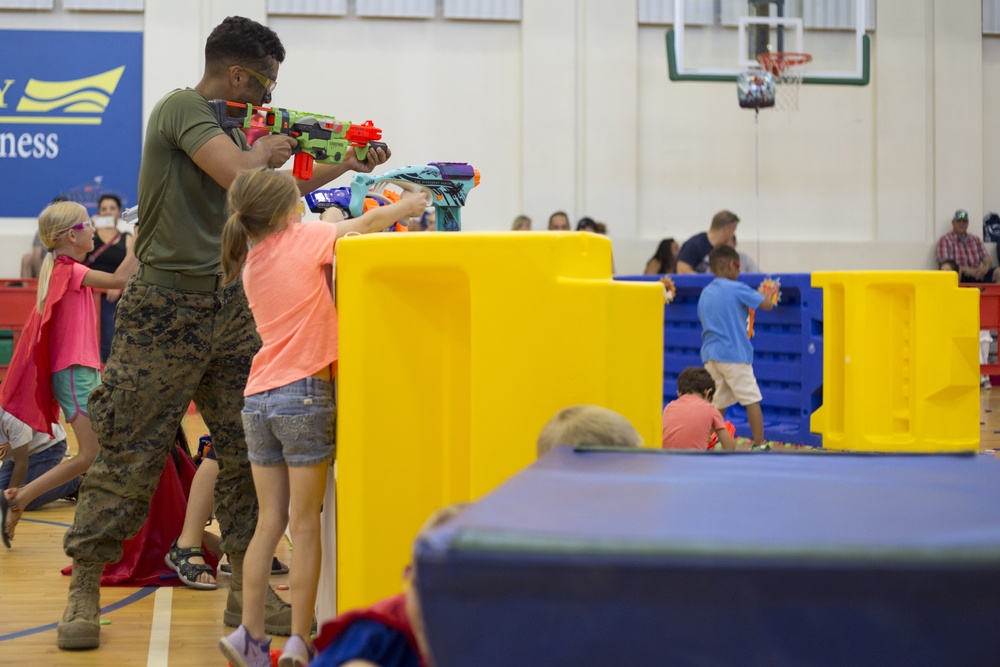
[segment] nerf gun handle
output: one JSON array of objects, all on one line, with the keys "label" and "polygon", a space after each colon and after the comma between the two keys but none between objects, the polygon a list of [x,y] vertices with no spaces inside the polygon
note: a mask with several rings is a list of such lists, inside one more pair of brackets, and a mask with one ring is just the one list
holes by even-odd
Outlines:
[{"label": "nerf gun handle", "polygon": [[[301,146],[296,146],[293,150],[293,176],[299,180],[308,180],[312,178],[313,172],[313,166],[315,159],[312,154],[302,150]],[[361,147],[354,143],[356,156],[360,160],[365,160],[367,153],[370,148],[376,148],[387,149],[386,143],[375,141],[370,141]]]}]

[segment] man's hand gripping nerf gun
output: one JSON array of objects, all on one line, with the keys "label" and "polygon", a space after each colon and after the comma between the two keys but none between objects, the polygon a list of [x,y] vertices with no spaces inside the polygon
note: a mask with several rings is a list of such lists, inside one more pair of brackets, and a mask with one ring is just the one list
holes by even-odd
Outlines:
[{"label": "man's hand gripping nerf gun", "polygon": [[[330,208],[336,208],[341,211],[345,219],[353,217],[350,212],[351,198],[351,187],[344,186],[330,189],[317,190],[305,196],[306,204],[313,213],[321,213]],[[369,191],[365,197],[362,213],[366,212],[376,207],[400,201],[400,194],[390,190],[384,190],[380,192]],[[399,221],[382,231],[388,232],[407,232],[409,228],[403,223]]]},{"label": "man's hand gripping nerf gun", "polygon": [[[376,141],[382,137],[382,131],[374,126],[371,119],[362,124],[338,120],[333,117],[281,108],[269,108],[222,100],[211,100],[211,104],[223,129],[239,128],[246,134],[248,142],[251,146],[256,139],[267,134],[284,134],[295,138],[298,143],[293,165],[293,175],[300,180],[308,180],[312,177],[313,161],[325,164],[339,164],[344,161],[348,149],[353,146],[358,160],[365,160],[369,146],[386,146]],[[239,116],[229,115],[234,111],[239,112]]]},{"label": "man's hand gripping nerf gun", "polygon": [[378,192],[386,184],[390,183],[408,191],[421,191],[428,195],[436,210],[436,230],[441,231],[461,231],[460,213],[469,191],[480,183],[480,173],[467,163],[433,162],[425,165],[412,165],[375,175],[358,173],[351,183],[350,211],[352,217],[358,217],[363,211],[365,198],[371,188]]}]

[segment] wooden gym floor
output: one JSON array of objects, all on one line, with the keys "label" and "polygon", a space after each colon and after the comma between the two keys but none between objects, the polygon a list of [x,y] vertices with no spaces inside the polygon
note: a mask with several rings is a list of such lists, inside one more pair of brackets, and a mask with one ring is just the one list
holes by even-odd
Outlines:
[{"label": "wooden gym floor", "polygon": [[[63,652],[55,647],[55,626],[65,606],[69,578],[60,575],[60,569],[69,563],[62,550],[62,536],[72,519],[75,504],[59,500],[40,510],[24,514],[18,526],[12,550],[0,549],[0,666],[16,664],[66,666],[113,665],[123,667],[138,665],[157,667],[169,665],[226,665],[216,646],[218,639],[230,631],[222,622],[228,588],[228,577],[221,574],[217,591],[203,591],[182,587],[144,588],[104,587],[101,594],[102,620],[111,622],[101,628],[101,648],[95,651]],[[981,452],[1000,447],[1000,392],[999,388],[981,391]],[[198,415],[189,415],[185,420],[185,429],[191,443],[207,431]],[[284,562],[290,562],[288,543],[283,539],[275,554]],[[270,577],[273,586],[288,584],[288,574]],[[282,648],[285,638],[275,638],[271,648]],[[287,598],[287,590],[278,592]]]},{"label": "wooden gym floor", "polygon": [[[229,577],[220,573],[217,590],[208,591],[179,587],[144,588],[106,587],[101,588],[102,620],[110,623],[101,627],[101,646],[99,650],[66,652],[55,647],[55,627],[65,608],[69,578],[61,575],[60,570],[71,562],[62,551],[62,536],[72,520],[75,504],[58,500],[39,510],[24,513],[17,527],[15,539],[9,551],[0,546],[0,665],[107,666],[225,665],[226,661],[217,648],[218,639],[232,630],[222,623],[228,590]],[[191,444],[208,431],[199,415],[185,416],[184,428]],[[287,540],[282,539],[275,553],[282,562],[289,563],[291,556]],[[270,577],[271,586],[288,585],[288,574]],[[275,637],[271,648],[282,648],[285,638]],[[75,449],[71,428],[67,428],[71,452]],[[288,600],[288,590],[277,592]],[[218,534],[217,524],[207,529]]]}]

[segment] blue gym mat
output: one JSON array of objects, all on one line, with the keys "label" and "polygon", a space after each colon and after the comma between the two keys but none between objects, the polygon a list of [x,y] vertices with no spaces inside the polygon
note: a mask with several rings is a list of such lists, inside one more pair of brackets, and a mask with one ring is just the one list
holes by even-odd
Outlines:
[{"label": "blue gym mat", "polygon": [[1000,462],[991,456],[914,456],[815,454],[684,454],[655,451],[578,451],[559,447],[417,544],[417,586],[422,598],[428,633],[438,667],[457,665],[1000,665],[1000,476]]}]

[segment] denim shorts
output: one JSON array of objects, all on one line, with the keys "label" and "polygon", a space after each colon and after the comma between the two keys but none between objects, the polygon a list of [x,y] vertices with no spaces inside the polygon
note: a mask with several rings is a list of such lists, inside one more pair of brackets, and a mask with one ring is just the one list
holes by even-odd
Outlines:
[{"label": "denim shorts", "polygon": [[315,465],[331,459],[335,454],[335,434],[336,408],[333,383],[314,377],[308,377],[284,386],[245,397],[242,416],[250,464],[261,466],[274,466],[283,463],[293,467]]}]

